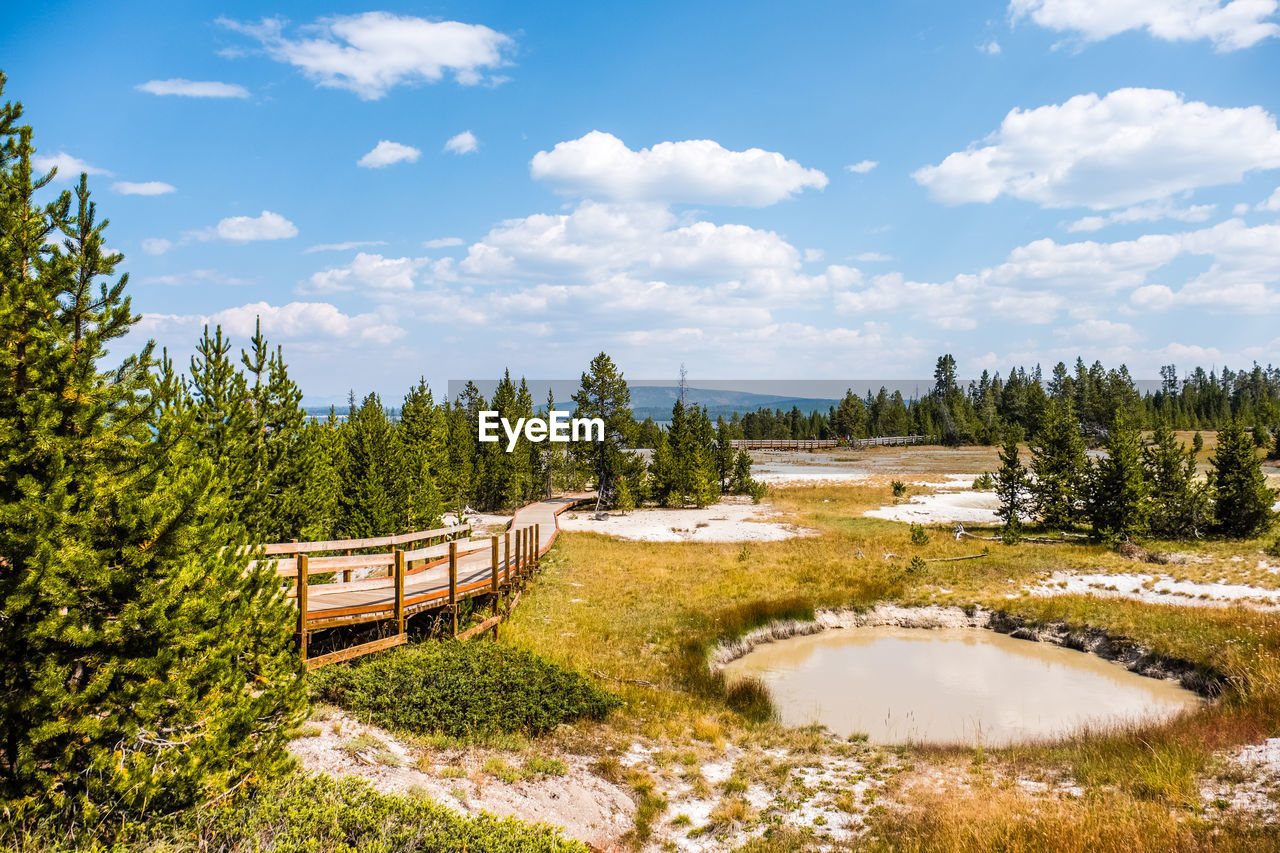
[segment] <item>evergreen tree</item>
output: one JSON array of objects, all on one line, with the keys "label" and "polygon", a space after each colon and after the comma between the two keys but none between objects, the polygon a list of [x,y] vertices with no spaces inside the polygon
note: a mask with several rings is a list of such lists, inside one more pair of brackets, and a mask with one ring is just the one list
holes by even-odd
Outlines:
[{"label": "evergreen tree", "polygon": [[735,458],[731,427],[721,416],[717,422],[715,442],[715,464],[719,489],[723,492],[727,490],[733,474],[733,467]]},{"label": "evergreen tree", "polygon": [[436,483],[437,470],[432,465],[439,465],[444,451],[445,439],[432,394],[423,377],[405,396],[397,425],[403,456],[400,480],[403,484],[401,499],[404,512],[400,525],[406,530],[432,529],[439,521],[442,514],[442,499]]},{"label": "evergreen tree", "polygon": [[636,509],[636,502],[629,485],[626,477],[624,476],[618,478],[618,484],[617,495],[613,507],[624,514]]},{"label": "evergreen tree", "polygon": [[1268,488],[1254,444],[1248,432],[1238,418],[1231,418],[1218,432],[1217,442],[1211,462],[1213,467],[1210,479],[1212,497],[1214,502],[1214,528],[1220,534],[1234,538],[1248,538],[1265,533],[1276,517],[1271,507],[1276,499],[1276,490]]},{"label": "evergreen tree", "polygon": [[1010,431],[1007,435],[999,456],[1001,465],[996,474],[996,492],[1000,500],[1000,506],[998,514],[1002,521],[1002,539],[1008,544],[1016,544],[1022,537],[1022,518],[1026,515],[1031,503],[1028,488],[1028,475],[1019,457],[1017,435]]},{"label": "evergreen tree", "polygon": [[1091,473],[1087,509],[1090,522],[1095,535],[1125,539],[1145,532],[1147,523],[1149,485],[1146,480],[1140,434],[1125,410],[1116,413],[1106,441],[1107,456],[1097,462]]},{"label": "evergreen tree", "polygon": [[592,360],[588,371],[582,374],[579,391],[572,398],[576,406],[575,415],[581,418],[601,418],[605,424],[604,441],[581,441],[573,445],[574,453],[581,461],[584,468],[592,473],[602,503],[609,506],[613,499],[616,480],[630,464],[628,457],[635,457],[624,449],[630,446],[636,426],[630,406],[630,393],[622,374],[606,353],[602,352]]},{"label": "evergreen tree", "polygon": [[735,494],[748,494],[753,492],[756,485],[751,475],[751,468],[752,460],[747,450],[739,450],[735,458],[734,469],[729,491]]},{"label": "evergreen tree", "polygon": [[1031,487],[1035,511],[1044,525],[1058,529],[1069,529],[1079,521],[1088,472],[1084,441],[1068,402],[1061,402],[1056,398],[1048,401],[1042,426],[1032,447],[1032,470],[1035,474]]},{"label": "evergreen tree", "polygon": [[52,177],[32,175],[31,128],[17,126],[21,107],[8,103],[0,108],[0,555],[0,789],[11,821],[53,812],[70,832],[108,834],[124,820],[182,808],[226,792],[251,776],[283,771],[286,730],[298,720],[305,699],[291,633],[292,610],[272,571],[247,568],[248,556],[235,556],[226,480],[193,446],[194,420],[171,364],[153,373],[152,345],[111,368],[104,361],[137,320],[125,291],[127,275],[110,282],[122,257],[103,250],[103,232],[83,174],[75,191],[39,207],[33,196]]},{"label": "evergreen tree", "polygon": [[1199,537],[1205,529],[1208,516],[1208,505],[1205,490],[1195,479],[1195,455],[1190,449],[1184,449],[1165,419],[1157,418],[1151,446],[1144,449],[1144,462],[1150,487],[1150,499],[1149,526],[1152,533],[1168,538]]},{"label": "evergreen tree", "polygon": [[832,428],[838,438],[857,438],[864,437],[866,432],[866,407],[862,400],[849,389],[841,400],[832,418]]},{"label": "evergreen tree", "polygon": [[320,541],[336,538],[339,524],[339,497],[342,487],[338,472],[339,449],[341,445],[340,427],[335,410],[332,406],[325,422],[309,420],[304,428],[301,441],[303,452],[309,454],[314,461],[311,477],[303,494],[305,523],[299,531],[298,538],[307,541]]},{"label": "evergreen tree", "polygon": [[343,487],[339,501],[340,532],[346,537],[361,538],[384,536],[402,532],[398,485],[403,469],[403,456],[398,436],[378,395],[370,392],[357,409],[352,402],[347,420],[342,429],[343,449],[339,465],[339,476]]}]

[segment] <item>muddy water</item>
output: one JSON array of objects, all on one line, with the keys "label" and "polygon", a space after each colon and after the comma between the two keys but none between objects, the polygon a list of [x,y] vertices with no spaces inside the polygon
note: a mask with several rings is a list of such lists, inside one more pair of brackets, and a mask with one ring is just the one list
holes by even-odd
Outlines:
[{"label": "muddy water", "polygon": [[1171,683],[1130,673],[1119,664],[1047,643],[1024,641],[983,629],[917,629],[874,627],[825,631],[763,645],[725,667],[729,680],[753,674],[766,683],[786,725],[822,724],[841,736],[865,732],[875,744],[918,742],[998,745],[1063,736],[1084,725],[1143,719],[1163,719],[1201,704],[1198,696]]}]

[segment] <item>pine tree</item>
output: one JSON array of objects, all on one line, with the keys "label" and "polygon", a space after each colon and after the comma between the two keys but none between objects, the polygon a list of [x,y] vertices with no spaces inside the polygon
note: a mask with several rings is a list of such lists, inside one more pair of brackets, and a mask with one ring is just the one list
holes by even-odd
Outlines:
[{"label": "pine tree", "polygon": [[730,492],[736,494],[751,494],[756,484],[751,475],[751,468],[752,460],[747,450],[739,450],[735,458],[734,469],[730,485]]},{"label": "pine tree", "polygon": [[1019,457],[1018,441],[1015,432],[1009,431],[999,455],[1001,465],[996,474],[996,492],[1000,500],[999,516],[1002,521],[1002,539],[1008,544],[1016,544],[1022,537],[1022,518],[1026,515],[1031,503],[1028,491],[1028,475]]},{"label": "pine tree", "polygon": [[1192,451],[1183,448],[1164,418],[1157,418],[1152,445],[1144,449],[1144,462],[1150,487],[1150,499],[1149,526],[1152,533],[1169,538],[1198,537],[1205,531],[1208,514],[1208,504],[1205,490],[1195,479],[1195,457]]},{"label": "pine tree", "polygon": [[672,497],[676,476],[671,443],[667,433],[663,432],[658,437],[648,469],[651,498],[662,506],[670,506],[674,502]]},{"label": "pine tree", "polygon": [[1218,432],[1217,442],[1211,462],[1214,469],[1210,478],[1215,531],[1231,538],[1248,538],[1264,534],[1276,518],[1272,508],[1277,492],[1267,487],[1253,441],[1239,419],[1232,417]]},{"label": "pine tree", "polygon": [[624,514],[636,509],[636,502],[627,479],[624,475],[618,479],[618,485],[617,494],[613,507]]},{"label": "pine tree", "polygon": [[866,407],[862,400],[849,389],[839,404],[832,419],[832,428],[838,438],[855,438],[864,437],[866,430]]},{"label": "pine tree", "polygon": [[1088,468],[1084,442],[1069,404],[1053,399],[1048,402],[1041,428],[1032,447],[1032,470],[1035,474],[1031,487],[1035,511],[1044,525],[1056,529],[1068,529],[1074,526],[1080,518]]},{"label": "pine tree", "polygon": [[396,428],[399,434],[399,443],[403,450],[403,466],[401,470],[403,518],[400,525],[406,530],[421,530],[433,528],[442,516],[442,501],[436,482],[437,473],[432,464],[439,464],[444,437],[440,433],[432,394],[423,377],[405,396]]},{"label": "pine tree", "polygon": [[735,455],[732,440],[731,427],[721,416],[717,422],[715,442],[715,462],[720,491],[727,491],[732,478]]},{"label": "pine tree", "polygon": [[628,457],[635,457],[626,451],[631,442],[636,427],[630,406],[630,393],[624,378],[608,355],[601,351],[592,361],[588,371],[582,374],[579,391],[571,397],[576,405],[575,416],[582,418],[602,418],[605,426],[604,441],[580,441],[573,445],[574,453],[582,462],[585,469],[593,474],[601,502],[608,505],[613,497],[616,479],[630,465]]},{"label": "pine tree", "polygon": [[249,402],[249,395],[244,376],[239,372],[230,356],[232,344],[223,334],[222,326],[216,326],[213,336],[206,325],[190,364],[190,391],[196,428],[194,439],[200,454],[209,460],[226,478],[230,488],[229,498],[233,520],[246,528],[242,539],[254,538],[251,529],[257,519],[252,517],[259,499],[254,484],[258,457],[254,432],[255,416]]},{"label": "pine tree", "polygon": [[[223,793],[250,777],[284,770],[286,729],[297,721],[305,700],[291,633],[292,610],[273,573],[264,568],[246,571],[248,556],[234,556],[226,480],[193,446],[194,417],[170,363],[154,371],[151,344],[111,369],[103,362],[137,320],[125,293],[127,275],[109,283],[122,257],[103,250],[103,231],[83,175],[77,188],[41,208],[32,198],[48,179],[31,174],[31,128],[17,126],[20,106],[0,107],[0,555],[0,783],[10,820],[54,812],[69,831],[107,835],[125,819],[172,811]],[[56,228],[66,237],[60,246],[50,243]]]},{"label": "pine tree", "polygon": [[1091,473],[1087,506],[1087,513],[1095,535],[1125,539],[1143,533],[1147,528],[1148,498],[1149,488],[1145,473],[1140,435],[1126,411],[1122,410],[1115,414],[1106,442],[1107,456],[1097,462]]},{"label": "pine tree", "polygon": [[403,469],[403,456],[398,434],[393,427],[378,395],[370,392],[356,409],[352,403],[347,420],[342,429],[343,447],[338,475],[343,486],[339,501],[340,529],[344,536],[354,538],[386,536],[400,532],[399,482]]}]

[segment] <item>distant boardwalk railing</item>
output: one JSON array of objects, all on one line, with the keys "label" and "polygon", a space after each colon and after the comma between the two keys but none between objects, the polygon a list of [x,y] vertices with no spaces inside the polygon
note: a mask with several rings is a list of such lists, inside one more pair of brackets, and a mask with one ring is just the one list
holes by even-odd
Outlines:
[{"label": "distant boardwalk railing", "polygon": [[[289,585],[289,596],[296,601],[299,651],[311,668],[407,643],[406,619],[414,614],[438,609],[452,625],[452,636],[463,640],[497,627],[510,611],[558,533],[558,513],[595,496],[581,493],[539,501],[517,510],[504,533],[481,539],[471,538],[472,525],[462,524],[386,537],[270,544],[260,548],[278,576]],[[393,635],[315,657],[308,657],[309,636],[316,631],[339,626],[388,621],[395,628]],[[458,632],[459,605],[465,600],[481,596],[492,596],[492,615],[463,633]],[[390,548],[360,555],[354,551]]]},{"label": "distant boardwalk railing", "polygon": [[735,449],[760,450],[812,450],[837,447],[841,445],[855,447],[905,445],[923,444],[926,437],[921,435],[892,436],[858,439],[845,442],[835,439],[732,439],[731,444]]}]

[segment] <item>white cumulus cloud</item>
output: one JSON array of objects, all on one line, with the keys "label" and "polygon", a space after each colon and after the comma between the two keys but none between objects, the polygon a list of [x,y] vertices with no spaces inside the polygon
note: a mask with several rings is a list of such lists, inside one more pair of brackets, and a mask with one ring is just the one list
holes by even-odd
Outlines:
[{"label": "white cumulus cloud", "polygon": [[331,251],[344,251],[356,248],[360,248],[380,246],[386,245],[386,241],[376,240],[378,241],[349,241],[337,243],[319,244],[311,246],[304,250],[302,254],[310,254],[318,252]]},{"label": "white cumulus cloud", "polygon": [[32,158],[32,163],[37,170],[44,173],[56,167],[57,171],[55,182],[62,183],[78,180],[80,174],[109,176],[113,174],[108,170],[94,166],[63,151],[53,155],[37,155]]},{"label": "white cumulus cloud", "polygon": [[172,246],[171,241],[163,238],[146,238],[141,241],[141,247],[145,253],[152,255],[161,255],[168,251]]},{"label": "white cumulus cloud", "polygon": [[286,37],[284,20],[270,17],[254,24],[219,18],[220,25],[256,39],[273,59],[295,66],[320,86],[349,90],[365,100],[382,99],[394,86],[438,82],[448,73],[461,85],[502,82],[489,72],[509,63],[506,56],[514,45],[513,39],[486,26],[450,21],[433,21],[422,18],[378,11],[322,18],[306,29],[308,36]]},{"label": "white cumulus cloud", "polygon": [[304,290],[310,293],[325,293],[354,290],[358,287],[380,292],[413,290],[414,276],[428,261],[423,258],[385,258],[381,255],[361,252],[346,266],[327,269],[313,274]]},{"label": "white cumulus cloud", "polygon": [[1280,211],[1280,187],[1278,187],[1269,198],[1261,202],[1257,205],[1256,210],[1263,211],[1275,212]]},{"label": "white cumulus cloud", "polygon": [[1130,30],[1144,30],[1152,36],[1167,41],[1211,40],[1219,51],[1230,51],[1249,47],[1264,39],[1277,36],[1280,28],[1272,18],[1277,8],[1277,0],[1097,0],[1010,0],[1009,11],[1014,21],[1027,17],[1041,26],[1060,32],[1070,33],[1090,42],[1100,41]]},{"label": "white cumulus cloud", "polygon": [[453,136],[445,143],[444,148],[445,151],[461,155],[471,153],[477,150],[478,142],[475,136],[469,129]]},{"label": "white cumulus cloud", "polygon": [[846,171],[857,174],[864,174],[869,172],[878,165],[878,161],[870,160],[863,160],[845,167]]},{"label": "white cumulus cloud", "polygon": [[465,244],[464,239],[457,237],[443,237],[424,241],[423,246],[427,248],[445,248],[461,246]]},{"label": "white cumulus cloud", "polygon": [[809,187],[822,189],[829,181],[821,171],[806,168],[780,154],[756,148],[732,152],[711,139],[661,143],[645,149],[633,150],[612,134],[594,130],[579,139],[559,143],[550,151],[539,151],[531,161],[532,177],[552,184],[565,193],[599,199],[738,205],[758,207],[775,203]]},{"label": "white cumulus cloud", "polygon": [[405,335],[406,331],[381,314],[373,313],[347,315],[330,303],[296,301],[281,305],[258,302],[230,308],[208,315],[144,314],[136,329],[144,334],[153,335],[163,332],[180,334],[206,326],[220,325],[232,338],[246,338],[254,334],[256,322],[260,319],[262,332],[273,339],[311,341],[318,337],[349,344],[388,343]]},{"label": "white cumulus cloud", "polygon": [[160,181],[138,182],[119,181],[113,184],[113,190],[121,194],[130,195],[152,196],[172,193],[177,190],[173,185]]},{"label": "white cumulus cloud", "polygon": [[374,148],[360,158],[357,162],[358,166],[366,168],[382,168],[400,162],[414,162],[418,160],[421,154],[420,150],[410,146],[387,140],[380,140]]},{"label": "white cumulus cloud", "polygon": [[214,226],[189,233],[188,237],[201,241],[222,240],[233,242],[245,242],[293,238],[299,231],[293,223],[281,215],[264,209],[258,217],[240,216],[224,218]]},{"label": "white cumulus cloud", "polygon": [[165,80],[152,80],[137,86],[137,90],[153,94],[205,98],[247,98],[251,95],[246,88],[240,85],[214,81],[194,81],[181,78],[174,78]]},{"label": "white cumulus cloud", "polygon": [[1009,112],[998,129],[980,144],[947,156],[940,164],[919,169],[912,176],[942,203],[989,202],[1004,194],[1048,207],[1084,206],[1101,210],[1153,201],[1196,188],[1238,181],[1251,170],[1280,168],[1280,134],[1274,117],[1261,107],[1221,108],[1183,99],[1178,93],[1164,90],[1131,88],[1118,90],[1101,97],[1096,94],[1077,95],[1063,104]]},{"label": "white cumulus cloud", "polygon": [[1184,222],[1205,222],[1217,207],[1212,204],[1179,207],[1168,202],[1155,202],[1117,210],[1105,215],[1084,217],[1068,225],[1069,232],[1094,231],[1113,224],[1130,224],[1144,222],[1151,222],[1167,219]]}]

